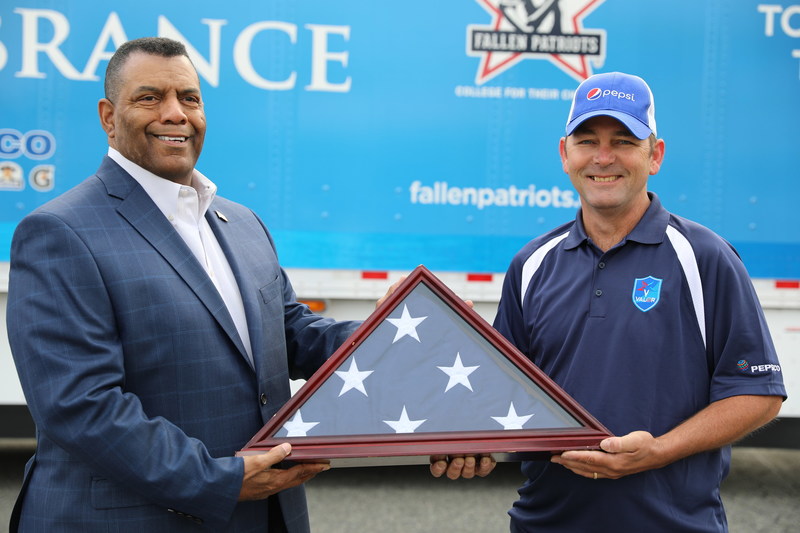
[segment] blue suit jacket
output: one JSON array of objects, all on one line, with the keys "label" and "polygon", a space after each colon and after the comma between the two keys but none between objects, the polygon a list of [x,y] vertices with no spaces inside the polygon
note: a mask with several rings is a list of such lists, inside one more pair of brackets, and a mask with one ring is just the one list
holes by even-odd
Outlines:
[{"label": "blue suit jacket", "polygon": [[[17,505],[21,517],[20,531],[145,531],[149,533],[185,531],[266,531],[267,502],[236,503],[243,476],[243,459],[233,457],[290,396],[289,377],[309,377],[357,326],[323,319],[296,302],[292,287],[279,265],[269,233],[257,216],[245,207],[217,197],[206,216],[231,265],[243,299],[255,362],[252,368],[226,306],[203,268],[164,216],[136,181],[107,156],[96,175],[25,217],[16,230],[12,245],[7,317],[10,344],[29,407],[37,426],[38,448],[26,469],[25,484]],[[278,497],[290,533],[309,529],[303,488],[282,491]]]}]

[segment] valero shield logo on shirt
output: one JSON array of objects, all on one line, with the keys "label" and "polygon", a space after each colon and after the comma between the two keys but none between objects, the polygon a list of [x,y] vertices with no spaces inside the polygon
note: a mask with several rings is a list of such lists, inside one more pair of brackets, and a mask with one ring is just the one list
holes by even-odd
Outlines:
[{"label": "valero shield logo on shirt", "polygon": [[635,278],[632,296],[633,304],[639,309],[644,312],[648,311],[657,305],[660,299],[661,288],[663,280],[650,276],[643,278]]}]

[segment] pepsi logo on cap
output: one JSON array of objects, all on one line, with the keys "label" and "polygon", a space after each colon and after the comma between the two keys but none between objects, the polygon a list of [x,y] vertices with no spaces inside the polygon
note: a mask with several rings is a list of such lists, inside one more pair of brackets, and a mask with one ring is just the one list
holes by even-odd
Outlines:
[{"label": "pepsi logo on cap", "polygon": [[602,94],[602,90],[599,88],[595,88],[590,90],[587,94],[587,100],[595,100],[599,98]]}]

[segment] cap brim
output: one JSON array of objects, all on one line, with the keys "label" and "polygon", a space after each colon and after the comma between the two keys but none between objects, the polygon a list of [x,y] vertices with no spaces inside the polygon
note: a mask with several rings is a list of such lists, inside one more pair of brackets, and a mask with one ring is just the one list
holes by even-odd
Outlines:
[{"label": "cap brim", "polygon": [[598,110],[585,113],[577,117],[567,124],[566,131],[567,136],[571,135],[577,127],[588,119],[598,116],[609,116],[618,120],[629,129],[634,136],[642,140],[647,138],[654,133],[650,128],[637,119],[626,113],[610,110]]}]

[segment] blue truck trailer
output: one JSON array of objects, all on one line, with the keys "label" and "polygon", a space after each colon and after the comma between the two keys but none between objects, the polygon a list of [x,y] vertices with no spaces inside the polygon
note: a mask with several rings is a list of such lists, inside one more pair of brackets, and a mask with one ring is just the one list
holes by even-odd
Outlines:
[{"label": "blue truck trailer", "polygon": [[[667,208],[716,230],[737,248],[751,274],[773,333],[790,396],[775,427],[757,437],[767,444],[799,442],[800,401],[791,394],[800,380],[800,216],[797,209],[798,151],[794,145],[800,113],[800,5],[751,1],[553,0],[460,0],[380,2],[314,0],[226,1],[197,0],[190,5],[158,1],[7,0],[0,7],[0,308],[5,312],[9,248],[14,227],[25,214],[93,174],[107,145],[96,114],[107,59],[123,41],[156,34],[185,42],[200,76],[209,127],[198,168],[218,184],[219,194],[252,207],[268,225],[298,295],[338,318],[365,318],[390,282],[423,263],[459,294],[476,302],[476,309],[491,322],[505,269],[514,253],[531,238],[573,217],[580,202],[561,168],[557,148],[574,90],[584,78],[599,72],[624,71],[645,77],[656,95],[659,136],[666,140],[666,160],[649,184]],[[33,432],[5,338],[0,335],[0,438],[32,437]]]}]

